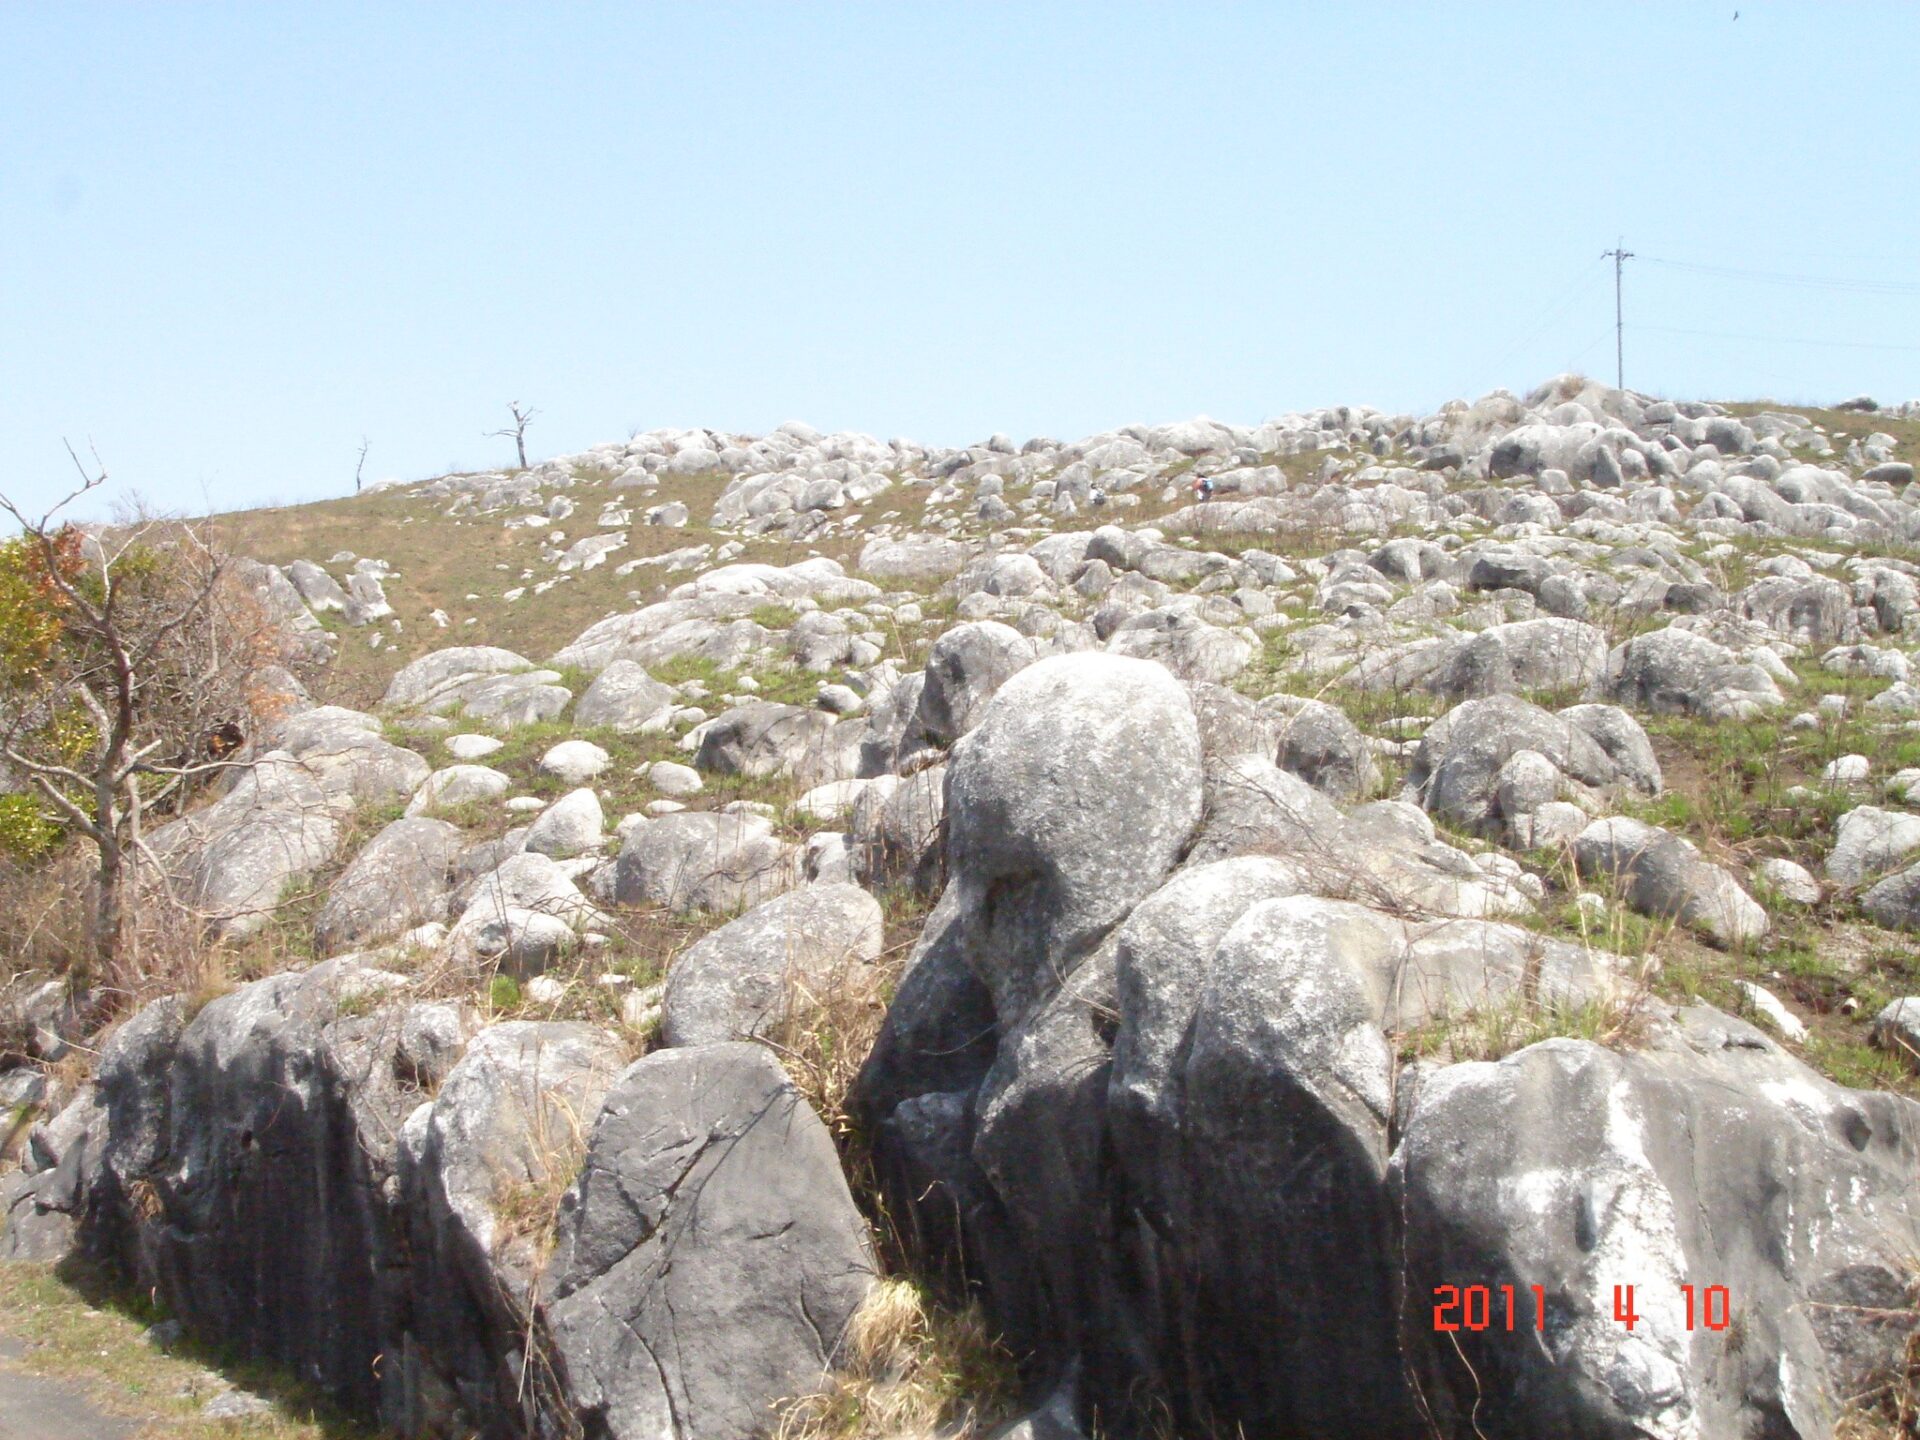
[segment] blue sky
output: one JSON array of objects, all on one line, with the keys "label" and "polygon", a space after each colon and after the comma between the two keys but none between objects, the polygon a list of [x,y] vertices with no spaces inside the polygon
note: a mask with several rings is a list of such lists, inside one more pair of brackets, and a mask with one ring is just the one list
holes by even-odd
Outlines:
[{"label": "blue sky", "polygon": [[[1683,397],[1920,396],[1920,213],[1912,59],[1920,50],[1920,5],[1898,4],[944,5],[489,6],[18,5],[0,15],[0,480],[27,504],[52,498],[70,475],[61,440],[95,444],[117,482],[165,509],[229,508],[349,492],[362,435],[370,478],[502,462],[507,401],[539,406],[529,450],[554,454],[661,424],[761,430],[788,419],[956,445],[1000,431],[1063,436],[1202,413],[1237,421],[1343,401],[1416,411],[1572,368],[1612,375],[1612,275],[1598,252],[1626,239],[1629,385]],[[1656,260],[1879,287],[1789,284],[1659,265]]]}]

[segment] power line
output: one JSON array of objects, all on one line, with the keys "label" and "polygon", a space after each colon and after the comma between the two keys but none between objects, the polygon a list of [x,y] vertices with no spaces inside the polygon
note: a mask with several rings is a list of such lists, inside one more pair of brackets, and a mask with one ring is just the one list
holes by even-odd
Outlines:
[{"label": "power line", "polygon": [[1920,295],[1920,282],[1823,277],[1785,272],[1757,271],[1653,257],[1641,257],[1649,264],[1680,271],[1724,278],[1805,288],[1830,290],[1862,294],[1898,295]]},{"label": "power line", "polygon": [[1836,341],[1799,337],[1773,336],[1698,330],[1651,324],[1636,324],[1636,330],[1708,338],[1745,341],[1753,343],[1803,345],[1834,348],[1920,353],[1920,345],[1888,343]]},{"label": "power line", "polygon": [[1524,336],[1506,349],[1489,369],[1489,374],[1497,381],[1500,372],[1508,362],[1540,338],[1562,318],[1568,307],[1590,280],[1604,257],[1598,257],[1588,262],[1561,291],[1538,312],[1543,318]]}]

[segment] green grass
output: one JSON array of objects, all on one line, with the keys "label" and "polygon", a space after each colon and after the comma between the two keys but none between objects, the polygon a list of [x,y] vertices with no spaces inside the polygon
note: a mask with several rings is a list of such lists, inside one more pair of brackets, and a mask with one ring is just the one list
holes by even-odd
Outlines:
[{"label": "green grass", "polygon": [[[144,1329],[165,1317],[142,1297],[125,1291],[97,1273],[74,1265],[57,1274],[47,1266],[0,1262],[0,1330],[27,1346],[20,1369],[80,1384],[101,1410],[124,1417],[140,1427],[141,1440],[373,1440],[380,1433],[335,1412],[316,1391],[283,1372],[238,1360],[221,1349],[187,1341],[169,1354],[144,1341]],[[273,1401],[272,1413],[243,1420],[207,1420],[199,1412],[222,1387],[223,1380]]]},{"label": "green grass", "polygon": [[1610,1046],[1631,1046],[1645,1027],[1641,997],[1633,994],[1618,998],[1596,998],[1575,1003],[1535,1001],[1522,997],[1460,1013],[1437,1017],[1395,1037],[1400,1060],[1430,1059],[1451,1063],[1498,1060],[1538,1042],[1554,1038],[1575,1038]]},{"label": "green grass", "polygon": [[799,618],[798,612],[789,606],[773,603],[758,606],[750,612],[747,618],[766,629],[776,631],[784,631],[792,627]]},{"label": "green grass", "polygon": [[1604,881],[1597,877],[1583,885],[1582,893],[1599,894],[1608,906],[1603,914],[1591,916],[1577,904],[1574,895],[1563,890],[1550,892],[1546,900],[1532,912],[1513,918],[1514,923],[1536,932],[1638,960],[1656,954],[1673,933],[1673,921],[1641,914],[1611,896]]}]

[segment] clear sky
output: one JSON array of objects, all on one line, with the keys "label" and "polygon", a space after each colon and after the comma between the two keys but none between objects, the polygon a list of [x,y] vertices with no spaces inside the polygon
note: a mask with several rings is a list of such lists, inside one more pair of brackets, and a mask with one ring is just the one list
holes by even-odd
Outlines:
[{"label": "clear sky", "polygon": [[[555,454],[662,424],[759,431],[787,419],[955,445],[999,432],[1064,436],[1203,413],[1238,422],[1334,402],[1418,411],[1572,368],[1612,376],[1612,271],[1599,252],[1626,242],[1628,384],[1684,398],[1920,396],[1920,121],[1913,88],[1920,5],[1904,3],[1165,4],[782,4],[643,6],[18,4],[0,10],[0,480],[27,503],[50,499],[71,475],[61,440],[96,444],[115,480],[167,509],[229,508],[349,492],[363,435],[370,480],[502,462],[507,401],[537,405],[529,450]],[[1868,285],[1813,286],[1679,268],[1655,260]]]}]

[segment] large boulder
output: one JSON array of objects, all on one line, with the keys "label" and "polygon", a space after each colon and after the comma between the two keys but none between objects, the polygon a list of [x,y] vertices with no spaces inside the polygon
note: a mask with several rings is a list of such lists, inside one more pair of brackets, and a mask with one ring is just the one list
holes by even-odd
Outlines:
[{"label": "large boulder", "polygon": [[658,602],[631,613],[611,616],[595,623],[551,658],[554,665],[580,667],[599,674],[622,659],[645,668],[684,658],[704,659],[723,669],[735,668],[774,648],[775,635],[747,617],[767,601],[764,596],[741,594],[700,594]]},{"label": "large boulder", "polygon": [[302,763],[285,752],[273,750],[242,771],[231,789],[217,801],[151,832],[146,843],[178,898],[201,916],[213,934],[237,938],[254,933],[268,923],[288,890],[333,859],[342,837],[351,795],[324,787]]},{"label": "large boulder", "polygon": [[1219,683],[1232,679],[1248,666],[1261,649],[1250,631],[1213,625],[1186,610],[1172,607],[1145,611],[1121,621],[1108,640],[1108,648],[1113,654],[1157,661],[1181,679]]},{"label": "large boulder", "polygon": [[1760,578],[1738,596],[1739,612],[1793,643],[1821,648],[1857,641],[1861,634],[1849,588],[1832,579],[1818,576],[1802,579],[1779,575]]},{"label": "large boulder", "polygon": [[0,1180],[0,1258],[57,1263],[85,1250],[126,1266],[138,1250],[138,1220],[127,1205],[135,1190],[165,1153],[169,1142],[170,1076],[187,1013],[182,999],[171,997],[149,1004],[117,1027],[100,1048],[92,1084],[84,1086],[55,1116],[32,1127],[15,1173]]},{"label": "large boulder", "polygon": [[1786,703],[1772,676],[1757,663],[1740,660],[1726,647],[1690,631],[1670,627],[1638,636],[1615,648],[1607,657],[1606,694],[1618,702],[1658,713],[1695,714],[1714,719],[1746,719]]},{"label": "large boulder", "polygon": [[609,727],[621,733],[628,733],[646,728],[678,704],[676,692],[670,687],[654,679],[643,666],[632,660],[620,659],[608,664],[583,693],[575,709],[574,723],[582,727]]},{"label": "large boulder", "polygon": [[1907,856],[1920,849],[1920,815],[1863,805],[1842,815],[1837,824],[1835,842],[1824,867],[1828,878],[1841,886],[1855,886],[1903,861]]},{"label": "large boulder", "polygon": [[426,655],[402,667],[391,680],[382,702],[387,708],[420,710],[432,714],[454,713],[506,727],[555,718],[573,698],[557,671],[536,669],[526,658],[497,647],[453,647]]},{"label": "large boulder", "polygon": [[314,923],[315,942],[322,954],[336,954],[394,939],[415,926],[446,919],[452,862],[463,841],[457,828],[443,820],[419,817],[396,819],[379,832],[336,879]]},{"label": "large boulder", "polygon": [[472,646],[441,649],[406,664],[392,677],[381,703],[389,708],[426,708],[466,687],[470,687],[490,677],[533,670],[532,662],[513,652],[497,647]]},{"label": "large boulder", "polygon": [[1366,737],[1340,709],[1325,702],[1305,699],[1274,716],[1273,727],[1277,734],[1276,764],[1282,769],[1298,775],[1313,787],[1337,801],[1349,802],[1365,798],[1379,784],[1379,771]]},{"label": "large boulder", "polygon": [[607,1440],[731,1440],[765,1431],[774,1402],[817,1389],[876,1273],[865,1221],[851,1199],[831,1136],[766,1050],[744,1043],[663,1051],[631,1065],[610,1088],[591,1133],[584,1169],[565,1199],[545,1300],[548,1327],[576,1417]]},{"label": "large boulder", "polygon": [[936,893],[944,876],[943,826],[945,795],[945,765],[932,765],[899,779],[884,776],[864,790],[855,803],[851,825],[860,871],[871,884],[905,883],[924,894]]},{"label": "large boulder", "polygon": [[409,797],[432,769],[422,756],[386,740],[380,720],[370,714],[334,706],[321,706],[301,711],[275,723],[261,740],[266,748],[283,750],[301,763],[323,791],[363,804],[379,804]]},{"label": "large boulder", "polygon": [[851,993],[863,1004],[871,988],[870,966],[881,954],[884,918],[877,900],[855,885],[839,883],[806,885],[772,899],[705,936],[671,964],[664,999],[662,1034],[667,1046],[702,1045],[760,1036],[835,1000],[835,990]]},{"label": "large boulder", "polygon": [[1074,967],[1171,868],[1201,815],[1201,762],[1198,730],[1186,693],[1167,671],[1144,661],[1090,653],[1048,658],[1016,674],[989,702],[977,728],[955,747],[947,773],[946,824],[950,887],[967,922],[966,957],[1008,1020],[1023,1012],[1032,998]]},{"label": "large boulder", "polygon": [[1861,907],[1875,923],[1888,928],[1920,929],[1920,864],[1878,881],[1860,897]]},{"label": "large boulder", "polygon": [[1258,703],[1221,685],[1203,682],[1188,687],[1200,732],[1203,755],[1210,761],[1249,753],[1273,758],[1279,745],[1279,733],[1291,712],[1303,705],[1314,703],[1283,695],[1269,696]]},{"label": "large boulder", "polygon": [[1135,909],[1114,936],[1008,1024],[982,1023],[990,994],[964,971],[964,915],[947,893],[922,942],[861,1085],[891,1212],[918,1244],[948,1245],[1007,1331],[1033,1350],[1038,1385],[1075,1379],[1081,1423],[1130,1432],[1129,1401],[1167,1405],[1194,1425],[1205,1414],[1253,1434],[1418,1435],[1417,1403],[1400,1378],[1403,1332],[1394,1319],[1394,1214],[1382,1181],[1392,1142],[1396,1033],[1456,1019],[1488,1003],[1551,1007],[1605,1003],[1621,985],[1598,953],[1482,921],[1413,921],[1372,908],[1298,894],[1309,878],[1286,860],[1247,856],[1182,869]]},{"label": "large boulder", "polygon": [[1183,1064],[1187,1032],[1221,937],[1254,904],[1307,892],[1307,879],[1297,867],[1267,856],[1246,856],[1184,868],[1133,911],[1119,933],[1116,954],[1116,1001],[1127,1022],[1116,1036],[1107,1104],[1123,1165],[1146,1187],[1160,1188],[1179,1173],[1183,1097],[1175,1076]]},{"label": "large boulder", "polygon": [[392,1385],[405,1408],[391,1417],[398,1428],[446,1432],[454,1415],[489,1440],[536,1433],[574,1408],[573,1389],[591,1383],[591,1376],[556,1377],[524,1367],[544,1270],[543,1230],[566,1187],[579,1172],[592,1119],[626,1062],[622,1047],[610,1034],[577,1022],[510,1021],[488,1028],[471,1041],[430,1100],[406,1115],[398,1146],[408,1264],[400,1268],[417,1301],[406,1325],[388,1334],[389,1353],[406,1356]]},{"label": "large boulder", "polygon": [[917,535],[897,538],[873,537],[863,546],[855,566],[861,574],[875,579],[909,583],[927,589],[962,571],[969,558],[972,549],[965,542],[941,537]]},{"label": "large boulder", "polygon": [[[1569,796],[1592,796],[1617,788],[1657,794],[1662,779],[1649,740],[1635,720],[1613,707],[1581,704],[1556,714],[1513,696],[1491,696],[1462,703],[1428,727],[1415,753],[1407,775],[1407,797],[1452,825],[1475,834],[1501,836],[1522,847],[1534,843],[1534,818],[1543,806]],[[1509,766],[1521,755],[1532,757],[1520,768],[1540,777],[1525,784]]]},{"label": "large boulder", "polygon": [[569,792],[539,814],[527,831],[525,843],[528,850],[559,858],[567,858],[600,848],[604,842],[604,812],[597,794],[590,787],[582,787]]},{"label": "large boulder", "polygon": [[[1703,1008],[1656,1027],[1647,1044],[1622,1052],[1577,1039],[1548,1040],[1495,1063],[1461,1064],[1420,1076],[1403,1105],[1400,1144],[1389,1165],[1389,1195],[1401,1223],[1403,1333],[1418,1333],[1411,1376],[1441,1434],[1833,1437],[1835,1416],[1896,1374],[1911,1326],[1884,1319],[1907,1305],[1905,1257],[1920,1236],[1907,1203],[1915,1175],[1916,1106],[1889,1094],[1845,1090],[1820,1077],[1750,1026]],[[1493,1323],[1482,1328],[1462,1323],[1466,1287],[1486,1287]],[[1516,1294],[1514,1334],[1505,1332],[1504,1286]],[[1435,1335],[1436,1316],[1454,1329]]]},{"label": "large boulder", "polygon": [[461,763],[428,774],[405,808],[409,818],[426,814],[434,809],[446,809],[503,796],[512,784],[511,778],[503,772],[479,764]]},{"label": "large boulder", "polygon": [[328,612],[344,612],[348,607],[348,594],[323,568],[310,560],[294,560],[283,568],[286,576],[310,611],[317,615]]},{"label": "large boulder", "polygon": [[906,733],[905,752],[927,747],[945,749],[973,728],[989,700],[1008,679],[1035,661],[1039,649],[1032,639],[997,621],[979,621],[956,626],[937,637],[929,651],[918,701]]},{"label": "large boulder", "polygon": [[180,1011],[156,1006],[129,1024],[137,1042],[101,1072],[100,1093],[109,1115],[107,1165],[90,1221],[96,1243],[143,1292],[152,1292],[198,1339],[255,1362],[269,1362],[304,1375],[354,1411],[397,1418],[411,1377],[380,1365],[380,1355],[399,1353],[410,1312],[404,1216],[392,1207],[399,1188],[397,1139],[409,1113],[426,1099],[422,1074],[403,1060],[404,1005],[381,1004],[404,991],[403,978],[343,959],[254,982],[208,1003],[180,1029]]},{"label": "large boulder", "polygon": [[1597,627],[1575,619],[1545,618],[1496,625],[1464,641],[1447,656],[1427,684],[1433,690],[1454,699],[1523,692],[1595,693],[1606,669],[1607,650],[1605,636]]},{"label": "large boulder", "polygon": [[755,814],[688,811],[662,816],[629,829],[616,865],[615,896],[620,905],[659,904],[675,910],[730,911],[760,903],[791,887],[798,879],[799,851],[775,835],[770,822]]},{"label": "large boulder", "polygon": [[1627,817],[1612,817],[1594,822],[1573,840],[1575,864],[1583,877],[1604,879],[1619,887],[1620,898],[1634,910],[1652,917],[1675,920],[1698,930],[1718,945],[1729,946],[1761,938],[1770,927],[1766,911],[1744,890],[1731,871],[1704,858],[1690,841],[1659,828]]},{"label": "large boulder", "polygon": [[1242,754],[1209,762],[1204,770],[1203,821],[1184,857],[1189,865],[1203,865],[1237,855],[1260,854],[1284,857],[1311,869],[1320,893],[1338,892],[1364,865],[1364,858],[1351,853],[1345,843],[1345,818],[1334,803],[1302,779],[1258,755]]},{"label": "large boulder", "polygon": [[457,936],[465,928],[497,918],[512,908],[549,915],[571,927],[589,928],[602,918],[565,869],[545,853],[524,849],[507,854],[455,890],[451,908],[459,915],[452,932]]},{"label": "large boulder", "polygon": [[727,711],[703,727],[695,763],[701,770],[759,778],[791,776],[807,787],[852,777],[857,767],[858,728],[849,725],[843,732],[832,717],[822,710],[756,700]]},{"label": "large boulder", "polygon": [[1361,660],[1346,677],[1348,684],[1372,691],[1428,690],[1455,700],[1528,692],[1596,695],[1606,670],[1605,638],[1596,627],[1573,619],[1548,618],[1499,624],[1472,636],[1435,636],[1412,641]]}]

